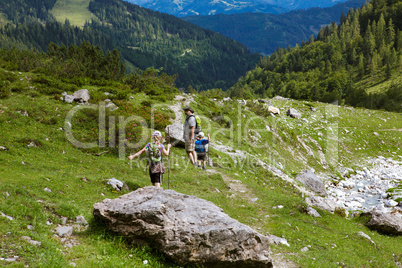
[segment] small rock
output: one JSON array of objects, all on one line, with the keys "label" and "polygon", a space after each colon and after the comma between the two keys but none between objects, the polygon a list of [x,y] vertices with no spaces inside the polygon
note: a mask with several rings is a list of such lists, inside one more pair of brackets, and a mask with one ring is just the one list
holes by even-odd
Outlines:
[{"label": "small rock", "polygon": [[27,228],[29,230],[34,230],[34,226],[30,225],[28,225]]},{"label": "small rock", "polygon": [[66,217],[61,217],[61,224],[64,225],[67,223],[67,219],[69,218]]},{"label": "small rock", "polygon": [[301,250],[301,252],[305,252],[309,251],[309,248],[307,247],[303,247]]},{"label": "small rock", "polygon": [[84,217],[80,215],[81,216],[77,216],[76,219],[76,223],[84,225],[87,225],[88,223]]},{"label": "small rock", "polygon": [[50,226],[50,225],[54,224],[50,221],[46,221],[46,225]]},{"label": "small rock", "polygon": [[311,207],[307,207],[307,214],[314,217],[321,217],[321,216],[315,209]]},{"label": "small rock", "polygon": [[56,228],[56,232],[59,237],[67,237],[72,235],[73,233],[73,227],[69,226],[61,226],[63,227],[58,227]]},{"label": "small rock", "polygon": [[0,212],[0,216],[4,217],[12,221],[14,220],[13,217],[7,215],[2,212]]},{"label": "small rock", "polygon": [[367,239],[372,243],[375,244],[374,240],[373,242],[372,240],[368,235],[361,231],[360,232],[359,230],[358,235]]},{"label": "small rock", "polygon": [[45,192],[49,192],[49,193],[53,191],[47,187],[45,188],[44,189]]}]

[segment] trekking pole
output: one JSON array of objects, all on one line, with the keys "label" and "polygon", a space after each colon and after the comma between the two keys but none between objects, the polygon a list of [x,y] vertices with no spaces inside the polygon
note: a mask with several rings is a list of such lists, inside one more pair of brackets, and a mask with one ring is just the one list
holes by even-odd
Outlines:
[{"label": "trekking pole", "polygon": [[[170,150],[169,148],[168,161],[168,189],[170,189]],[[169,126],[168,128],[168,133],[167,131],[168,137],[168,146],[170,143]]]}]

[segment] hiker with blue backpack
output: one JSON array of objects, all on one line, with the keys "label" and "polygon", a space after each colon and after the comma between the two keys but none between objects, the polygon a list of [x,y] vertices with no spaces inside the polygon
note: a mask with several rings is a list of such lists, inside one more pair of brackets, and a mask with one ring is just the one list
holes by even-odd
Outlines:
[{"label": "hiker with blue backpack", "polygon": [[195,114],[194,116],[194,111],[191,107],[187,106],[183,108],[183,109],[186,115],[186,118],[184,124],[183,138],[185,142],[185,149],[191,163],[197,166],[197,156],[195,150],[195,138],[197,134],[201,131],[200,120]]},{"label": "hiker with blue backpack", "polygon": [[145,152],[147,153],[148,158],[149,172],[152,184],[157,187],[161,187],[162,179],[165,172],[165,167],[164,167],[162,155],[169,155],[171,146],[171,144],[168,144],[167,151],[161,141],[162,140],[162,136],[160,131],[154,131],[152,135],[151,142],[146,145],[143,149],[136,153],[127,157],[131,160]]},{"label": "hiker with blue backpack", "polygon": [[195,150],[197,154],[198,163],[198,167],[201,167],[201,160],[202,162],[202,169],[205,170],[206,170],[205,161],[206,163],[207,151],[207,144],[209,144],[211,140],[210,141],[210,136],[208,132],[208,139],[204,139],[204,134],[203,132],[199,132],[198,136],[197,134],[197,139],[195,142]]}]

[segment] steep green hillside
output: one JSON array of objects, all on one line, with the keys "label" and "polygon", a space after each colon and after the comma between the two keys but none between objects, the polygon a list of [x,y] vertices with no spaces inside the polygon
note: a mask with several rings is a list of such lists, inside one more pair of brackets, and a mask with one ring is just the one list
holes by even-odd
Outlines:
[{"label": "steep green hillside", "polygon": [[402,62],[402,3],[398,1],[386,1],[374,0],[354,11],[349,12],[347,17],[342,18],[339,26],[335,23],[321,29],[316,39],[305,42],[295,48],[279,49],[269,57],[262,58],[258,66],[253,70],[247,73],[231,90],[231,95],[240,97],[265,96],[269,97],[277,95],[301,99],[343,103],[375,109],[385,109],[393,111],[402,111],[402,86],[401,82]]},{"label": "steep green hillside", "polygon": [[315,36],[323,25],[329,24],[333,21],[339,21],[341,14],[347,14],[349,9],[360,7],[366,0],[353,0],[343,3],[339,3],[333,7],[327,8],[313,8],[306,10],[298,10],[279,15],[256,13],[249,13],[226,15],[220,14],[212,16],[196,16],[184,17],[183,19],[193,23],[201,27],[213,30],[233,39],[245,45],[252,51],[264,54],[270,54],[280,47],[285,48],[309,39],[313,35]]},{"label": "steep green hillside", "polygon": [[[99,45],[105,53],[114,49],[118,50],[127,67],[127,71],[136,72],[137,67],[144,70],[149,67],[161,68],[170,75],[178,74],[177,86],[185,91],[190,85],[197,90],[203,90],[211,88],[228,88],[237,82],[238,77],[254,67],[259,59],[259,55],[253,54],[243,45],[222,35],[201,28],[172,16],[152,11],[120,0],[106,1],[105,0],[57,2],[53,0],[35,2],[24,0],[19,0],[13,5],[4,0],[2,11],[13,24],[3,25],[0,30],[0,47],[26,49],[35,49],[46,52],[49,42],[67,46],[72,44],[79,45],[87,40],[95,45]],[[82,22],[94,17],[82,29]],[[59,22],[55,21],[53,14],[58,18]]]},{"label": "steep green hillside", "polygon": [[[345,167],[362,170],[369,158],[380,156],[400,160],[402,144],[402,117],[397,113],[331,105],[317,102],[280,99],[271,99],[272,104],[281,109],[281,116],[271,117],[260,102],[249,101],[244,105],[230,100],[223,102],[205,97],[212,92],[198,95],[182,95],[172,98],[177,92],[172,86],[172,79],[152,69],[140,74],[110,79],[94,79],[95,74],[106,75],[109,69],[97,64],[96,73],[80,67],[92,63],[79,56],[57,61],[64,50],[53,46],[53,52],[47,55],[24,52],[2,51],[0,63],[0,222],[0,264],[12,267],[66,267],[70,265],[81,267],[142,267],[146,262],[149,267],[184,267],[171,262],[149,247],[133,243],[128,239],[110,232],[92,217],[92,205],[106,198],[116,198],[128,191],[118,192],[106,184],[107,180],[113,178],[125,181],[131,191],[150,184],[143,158],[129,162],[126,157],[146,144],[153,120],[155,129],[162,130],[170,122],[180,121],[183,115],[174,111],[188,103],[201,115],[204,131],[211,134],[212,142],[210,155],[216,165],[203,171],[189,164],[182,148],[173,148],[171,158],[170,186],[176,191],[212,201],[232,217],[262,233],[286,238],[290,246],[272,244],[273,257],[279,268],[285,259],[303,267],[397,267],[402,261],[402,236],[389,237],[370,230],[364,224],[368,219],[356,217],[348,219],[320,210],[321,218],[313,218],[305,213],[304,195],[298,189],[301,185],[293,181],[294,175],[306,168],[312,168],[329,178],[340,177],[340,170]],[[77,89],[89,89],[91,106],[79,106],[61,101],[62,93],[73,94]],[[67,217],[67,226],[73,226],[75,234],[64,240],[55,235],[55,228],[62,223],[62,217]],[[60,69],[78,65],[76,76],[80,79],[64,77],[62,72],[50,72]],[[300,110],[303,120],[289,118],[283,113],[290,107]],[[111,112],[105,108],[105,117],[100,113],[108,97],[120,108]],[[77,53],[97,51],[96,47],[85,45],[71,49]],[[120,124],[131,115],[136,115],[139,122],[129,122],[122,128],[112,123]],[[78,215],[83,215],[90,225],[84,226],[73,223]],[[159,90],[170,93],[171,98],[162,103]],[[93,143],[93,148],[82,149],[78,142]],[[32,245],[22,237],[28,236],[42,245]],[[361,231],[369,235],[375,244],[357,234]],[[28,62],[42,63],[43,67],[23,65]],[[167,174],[162,187],[167,188]],[[129,148],[124,142],[128,142],[136,148]],[[311,250],[301,252],[308,244]],[[310,110],[311,105],[317,109],[316,113]],[[106,119],[107,124],[102,124],[102,118]],[[240,181],[238,189],[234,184]]]}]

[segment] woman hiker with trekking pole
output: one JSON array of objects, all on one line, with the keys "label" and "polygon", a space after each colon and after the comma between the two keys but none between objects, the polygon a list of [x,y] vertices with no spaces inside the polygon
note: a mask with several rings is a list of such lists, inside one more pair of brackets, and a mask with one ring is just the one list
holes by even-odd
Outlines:
[{"label": "woman hiker with trekking pole", "polygon": [[148,156],[149,172],[152,184],[157,187],[161,187],[162,179],[165,172],[165,168],[163,163],[162,154],[168,156],[170,152],[171,144],[168,144],[167,151],[161,142],[162,136],[160,131],[153,131],[151,142],[146,145],[143,149],[136,153],[127,157],[131,160],[146,151]]}]

